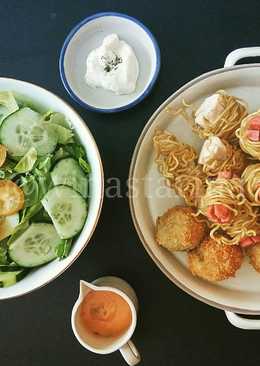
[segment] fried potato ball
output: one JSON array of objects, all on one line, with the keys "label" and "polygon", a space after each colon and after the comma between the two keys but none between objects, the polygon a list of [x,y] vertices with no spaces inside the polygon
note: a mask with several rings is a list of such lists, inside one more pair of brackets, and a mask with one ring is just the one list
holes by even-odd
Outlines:
[{"label": "fried potato ball", "polygon": [[250,263],[254,268],[257,272],[260,272],[260,243],[258,243],[256,244],[251,246],[246,249],[246,253],[249,257],[250,261]]},{"label": "fried potato ball", "polygon": [[189,250],[196,247],[203,239],[205,237],[207,230],[207,225],[203,222],[199,222],[194,215],[195,211],[190,207],[185,207],[177,206],[170,209],[160,217],[158,217],[156,225],[156,231],[155,236],[157,243],[172,252],[175,251],[180,251]]},{"label": "fried potato ball", "polygon": [[232,246],[219,243],[210,238],[206,238],[201,244],[201,245],[188,253],[188,265],[193,275],[200,277],[208,281],[219,281],[227,279],[235,276],[235,272],[239,269],[242,263],[243,259],[243,254],[242,249],[238,246]]}]

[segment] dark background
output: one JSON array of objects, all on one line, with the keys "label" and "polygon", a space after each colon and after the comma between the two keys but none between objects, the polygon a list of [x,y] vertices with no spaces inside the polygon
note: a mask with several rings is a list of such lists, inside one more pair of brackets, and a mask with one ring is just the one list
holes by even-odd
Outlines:
[{"label": "dark background", "polygon": [[[70,103],[85,120],[92,132],[100,149],[105,169],[105,177],[120,177],[122,184],[122,198],[105,200],[99,225],[87,249],[66,273],[49,285],[27,296],[0,303],[0,364],[8,366],[84,365],[107,366],[125,365],[119,352],[106,356],[98,356],[87,351],[77,342],[72,333],[70,322],[71,309],[78,293],[79,279],[92,280],[104,274],[118,275],[129,281],[136,290],[140,301],[139,323],[134,336],[134,340],[143,357],[142,365],[156,366],[173,365],[259,365],[260,359],[259,343],[260,332],[237,330],[227,322],[223,311],[217,310],[197,301],[184,293],[175,286],[160,272],[142,247],[131,221],[125,185],[127,179],[130,161],[137,139],[147,120],[156,108],[172,93],[186,82],[204,72],[221,67],[227,54],[233,49],[244,46],[260,45],[260,1],[206,0],[167,1],[145,0],[112,1],[84,0],[23,0],[0,0],[0,75],[33,82],[49,89]],[[137,17],[149,27],[157,39],[161,48],[162,66],[159,79],[151,95],[143,102],[132,110],[111,115],[105,115],[88,112],[73,102],[66,93],[61,83],[58,70],[59,53],[65,37],[71,28],[84,17],[100,11],[119,11]]]}]

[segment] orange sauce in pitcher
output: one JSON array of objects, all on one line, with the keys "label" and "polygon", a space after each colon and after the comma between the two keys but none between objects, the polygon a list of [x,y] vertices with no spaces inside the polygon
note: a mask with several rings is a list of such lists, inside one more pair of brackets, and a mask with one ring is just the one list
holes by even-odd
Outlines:
[{"label": "orange sauce in pitcher", "polygon": [[88,330],[98,335],[106,337],[118,336],[124,333],[129,327],[132,321],[132,316],[129,304],[119,295],[111,291],[90,291],[85,297],[81,305],[80,316],[84,326]]}]

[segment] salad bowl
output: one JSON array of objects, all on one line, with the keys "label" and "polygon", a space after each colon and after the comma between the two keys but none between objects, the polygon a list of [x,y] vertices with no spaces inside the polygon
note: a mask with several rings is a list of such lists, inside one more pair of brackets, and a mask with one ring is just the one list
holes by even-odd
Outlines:
[{"label": "salad bowl", "polygon": [[60,275],[74,262],[84,249],[89,241],[95,229],[100,215],[103,199],[104,183],[102,163],[98,149],[94,139],[90,131],[85,123],[77,113],[66,103],[56,95],[39,86],[26,82],[14,79],[6,78],[0,78],[0,91],[8,91],[12,92],[14,96],[30,105],[34,106],[38,110],[44,112],[51,111],[63,114],[69,122],[74,134],[85,151],[90,168],[90,172],[88,178],[89,190],[87,206],[88,206],[87,218],[80,234],[73,240],[73,244],[70,252],[68,256],[61,260],[57,259],[43,266],[38,267],[30,271],[26,277],[12,286],[4,288],[0,288],[0,300],[16,297],[29,293],[47,284]]}]

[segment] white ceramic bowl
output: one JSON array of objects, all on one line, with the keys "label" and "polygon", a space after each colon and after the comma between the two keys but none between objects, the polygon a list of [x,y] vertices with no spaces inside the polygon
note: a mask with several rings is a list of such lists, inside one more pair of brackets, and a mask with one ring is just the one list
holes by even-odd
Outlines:
[{"label": "white ceramic bowl", "polygon": [[246,329],[260,329],[260,321],[256,322],[252,320],[242,321],[235,313],[243,314],[260,315],[260,276],[249,263],[248,257],[245,257],[243,264],[234,277],[220,282],[208,282],[193,276],[188,268],[187,254],[182,252],[171,253],[157,244],[154,235],[154,230],[157,217],[161,215],[171,207],[184,204],[183,199],[165,185],[165,181],[161,176],[154,161],[155,157],[153,149],[153,137],[156,129],[167,130],[175,134],[178,139],[193,146],[199,152],[203,141],[193,132],[189,124],[180,116],[175,117],[166,109],[178,110],[184,100],[196,109],[204,99],[218,90],[223,89],[229,93],[244,100],[248,103],[249,113],[256,111],[259,107],[260,80],[258,76],[260,71],[260,64],[239,65],[233,66],[238,59],[245,57],[260,56],[260,47],[235,50],[227,57],[224,68],[212,71],[202,75],[191,81],[170,96],[155,112],[145,127],[138,141],[133,157],[130,172],[129,181],[134,182],[129,195],[132,217],[139,236],[149,254],[158,266],[172,282],[192,296],[212,306],[225,310],[229,320],[234,325]]},{"label": "white ceramic bowl", "polygon": [[[154,37],[148,29],[138,20],[127,15],[113,12],[107,12],[105,13],[99,13],[84,19],[72,29],[65,41],[61,51],[59,65],[61,78],[64,86],[72,98],[82,106],[90,110],[106,113],[116,112],[130,108],[134,106],[145,98],[151,91],[158,76],[160,68],[160,51],[157,43]],[[92,88],[87,85],[84,78],[86,71],[86,59],[91,50],[100,46],[104,37],[112,33],[117,33],[120,39],[124,40],[132,46],[135,52],[139,62],[139,76],[135,92],[128,95],[118,95],[100,88]]]},{"label": "white ceramic bowl", "polygon": [[58,97],[52,93],[40,87],[30,83],[13,79],[4,78],[0,78],[0,91],[9,90],[31,100],[37,106],[50,110],[63,113],[70,120],[73,127],[86,151],[91,168],[90,179],[90,189],[89,210],[87,219],[84,227],[77,240],[75,240],[71,253],[67,258],[61,261],[56,260],[50,263],[32,271],[22,280],[13,286],[0,289],[0,300],[6,299],[23,295],[41,287],[45,285],[63,273],[76,259],[84,249],[91,237],[97,224],[102,206],[104,185],[103,170],[100,155],[97,146],[91,133],[85,123],[81,118],[71,107]]}]

